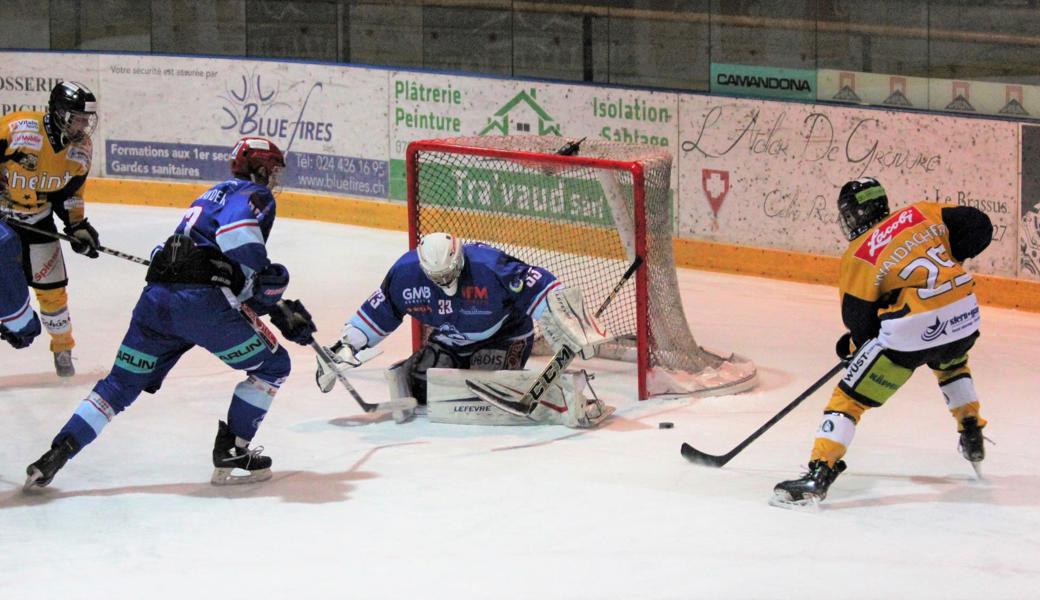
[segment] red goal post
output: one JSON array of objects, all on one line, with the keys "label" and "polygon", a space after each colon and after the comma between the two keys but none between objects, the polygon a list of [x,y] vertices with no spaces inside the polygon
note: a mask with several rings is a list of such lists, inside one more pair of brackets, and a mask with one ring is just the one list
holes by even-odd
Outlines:
[{"label": "red goal post", "polygon": [[[626,285],[601,318],[614,340],[598,349],[597,356],[634,361],[637,365],[639,399],[661,394],[726,394],[748,389],[756,384],[755,364],[737,355],[721,356],[698,347],[686,322],[679,294],[672,249],[673,211],[670,187],[671,155],[661,148],[596,140],[583,141],[574,155],[558,153],[571,141],[555,136],[490,136],[418,141],[409,144],[406,155],[410,247],[414,249],[421,235],[442,230],[469,242],[479,241],[495,246],[530,264],[546,268],[567,285],[582,287],[588,306],[597,307],[637,254],[645,262],[636,272],[635,285]],[[423,335],[417,322],[413,326],[413,343],[417,350]]]}]

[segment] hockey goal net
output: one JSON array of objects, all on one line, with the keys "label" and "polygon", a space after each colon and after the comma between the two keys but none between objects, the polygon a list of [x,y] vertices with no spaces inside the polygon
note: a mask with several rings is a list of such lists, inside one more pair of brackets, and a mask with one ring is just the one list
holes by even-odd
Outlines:
[{"label": "hockey goal net", "polygon": [[[737,355],[724,356],[704,350],[696,342],[687,323],[680,298],[672,248],[673,209],[670,194],[671,155],[661,148],[587,139],[577,147],[567,139],[551,136],[462,137],[414,142],[407,149],[407,167],[410,246],[414,248],[422,235],[443,230],[469,242],[480,241],[501,249],[527,263],[547,268],[567,285],[581,287],[590,311],[595,311],[637,255],[645,258],[633,282],[626,285],[601,317],[614,341],[599,348],[597,356],[637,362],[639,399],[662,394],[724,394],[747,390],[757,382],[754,363]],[[423,333],[416,325],[414,341],[418,347]]]}]

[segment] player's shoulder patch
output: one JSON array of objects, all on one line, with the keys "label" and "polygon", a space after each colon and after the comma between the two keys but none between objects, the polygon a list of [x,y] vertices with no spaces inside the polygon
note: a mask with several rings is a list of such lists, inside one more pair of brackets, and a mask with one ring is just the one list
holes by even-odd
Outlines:
[{"label": "player's shoulder patch", "polygon": [[66,151],[66,158],[68,161],[79,165],[82,170],[82,174],[86,174],[90,170],[92,159],[92,145],[88,139],[68,147]]},{"label": "player's shoulder patch", "polygon": [[44,137],[42,133],[27,131],[19,131],[10,133],[10,142],[7,147],[14,150],[18,150],[38,152],[43,149]]},{"label": "player's shoulder patch", "polygon": [[37,152],[43,149],[44,141],[44,136],[39,122],[37,119],[26,117],[20,118],[16,117],[7,122],[8,130],[9,148]]},{"label": "player's shoulder patch", "polygon": [[40,124],[37,119],[29,118],[16,118],[8,122],[8,128],[10,133],[23,132],[29,132],[42,133]]},{"label": "player's shoulder patch", "polygon": [[898,234],[907,229],[924,222],[926,218],[918,207],[911,206],[895,213],[888,218],[864,236],[863,240],[854,253],[855,257],[872,265],[876,265],[881,254]]}]

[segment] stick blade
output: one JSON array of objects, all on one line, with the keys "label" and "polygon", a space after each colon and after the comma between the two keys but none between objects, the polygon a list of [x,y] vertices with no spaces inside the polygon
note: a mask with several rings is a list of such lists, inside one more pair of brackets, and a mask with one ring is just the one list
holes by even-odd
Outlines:
[{"label": "stick blade", "polygon": [[683,443],[681,449],[682,456],[692,463],[702,466],[716,468],[720,468],[728,461],[728,457],[707,454],[698,450],[687,443]]}]

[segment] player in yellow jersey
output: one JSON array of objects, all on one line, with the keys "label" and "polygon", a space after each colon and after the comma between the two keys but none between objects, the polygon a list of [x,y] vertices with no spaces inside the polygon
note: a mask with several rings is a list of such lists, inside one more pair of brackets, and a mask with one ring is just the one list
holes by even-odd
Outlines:
[{"label": "player in yellow jersey", "polygon": [[771,503],[782,506],[815,504],[824,498],[831,483],[845,468],[843,457],[854,436],[855,428],[866,409],[881,406],[909,379],[915,369],[925,364],[933,370],[946,403],[958,426],[961,453],[977,470],[984,457],[982,429],[986,422],[981,415],[966,356],[979,334],[979,307],[973,291],[974,282],[961,263],[981,253],[991,242],[993,227],[987,215],[975,208],[920,202],[890,214],[885,190],[875,178],[866,177],[844,184],[838,200],[840,224],[850,244],[841,261],[840,284],[842,319],[849,331],[839,339],[836,350],[840,358],[849,360],[844,376],[834,390],[816,434],[807,471],[803,478],[777,483]]},{"label": "player in yellow jersey", "polygon": [[0,216],[8,220],[21,239],[27,282],[35,289],[43,325],[50,335],[56,370],[59,376],[68,377],[74,374],[71,352],[74,346],[66,289],[67,279],[61,247],[55,239],[16,227],[18,222],[52,232],[57,231],[52,215],[57,215],[64,224],[64,232],[77,240],[72,246],[74,252],[97,258],[98,235],[84,215],[83,191],[91,163],[91,135],[97,124],[97,108],[95,95],[81,83],[61,82],[51,91],[47,112],[15,112],[0,118],[0,169],[6,177],[6,189],[0,190]]}]

